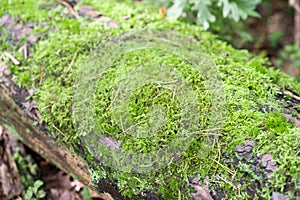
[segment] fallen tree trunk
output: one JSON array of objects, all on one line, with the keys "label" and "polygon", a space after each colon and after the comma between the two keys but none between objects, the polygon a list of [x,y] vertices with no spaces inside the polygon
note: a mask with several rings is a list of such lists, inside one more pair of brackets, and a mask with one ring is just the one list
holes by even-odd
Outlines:
[{"label": "fallen tree trunk", "polygon": [[[17,87],[13,82],[10,74],[0,73],[0,125],[4,127],[9,133],[13,135],[28,147],[37,153],[48,162],[52,164],[61,170],[77,179],[87,186],[92,192],[96,189],[91,187],[91,179],[89,170],[87,163],[82,160],[78,155],[72,154],[67,150],[59,145],[55,140],[47,135],[48,131],[40,124],[32,118],[32,114],[28,113],[31,112],[19,106],[26,102],[19,102],[25,100],[24,93],[28,95],[28,92]],[[99,181],[99,185],[97,189],[99,193],[109,193],[114,199],[127,199],[120,194],[117,188],[108,180]],[[1,66],[2,72],[4,71],[9,72]],[[107,194],[100,195],[105,199]]]},{"label": "fallen tree trunk", "polygon": [[[95,189],[90,187],[91,180],[89,171],[88,170],[88,165],[80,158],[76,155],[69,152],[69,151],[57,144],[55,140],[48,136],[46,132],[36,125],[32,119],[28,115],[25,110],[20,107],[18,103],[14,99],[13,95],[5,85],[0,83],[0,124],[6,128],[9,132],[15,136],[28,147],[37,153],[50,163],[54,165],[66,173],[72,175],[88,187],[93,191]],[[290,90],[285,90],[277,97],[280,99],[288,99],[283,106],[287,111],[296,111],[291,108],[300,103],[300,98],[297,94]],[[107,192],[115,199],[128,199],[120,194],[116,186],[108,180],[103,180],[98,183],[97,190],[101,192]],[[299,120],[291,115],[283,114],[286,118],[295,123],[296,126],[300,126]],[[145,199],[163,199],[159,196],[150,193]]]},{"label": "fallen tree trunk", "polygon": [[[22,103],[3,87],[1,91],[1,123],[30,147],[48,160],[68,173],[74,174],[87,185],[91,180],[88,169],[95,173],[92,180],[98,183],[96,190],[108,192],[116,199],[136,198],[151,199],[199,199],[204,195],[209,200],[211,196],[217,199],[229,199],[247,196],[256,196],[262,198],[261,190],[265,187],[273,192],[282,191],[292,196],[298,196],[299,170],[295,166],[300,165],[297,124],[298,120],[295,114],[299,112],[299,97],[293,90],[300,92],[298,83],[279,72],[265,69],[266,61],[247,52],[235,49],[198,27],[177,22],[171,23],[163,20],[152,10],[134,3],[122,3],[118,1],[104,1],[99,7],[108,13],[118,10],[114,17],[121,25],[107,18],[102,27],[87,26],[88,22],[65,18],[71,26],[61,26],[47,37],[45,42],[39,44],[30,62],[39,68],[25,67],[33,78],[29,81],[37,90],[35,97],[43,111],[43,118],[54,136],[60,137],[62,133],[81,146],[85,154],[84,161],[60,148],[55,141],[49,138],[46,131],[38,129],[34,123],[39,122],[38,117],[19,107]],[[176,149],[181,142],[171,143],[174,138],[181,133],[182,127],[188,127],[186,134],[194,139],[190,146],[178,156],[171,156],[166,159],[158,153],[150,150],[172,143]],[[110,165],[110,156],[110,152],[122,152],[122,150],[131,152],[133,156],[121,157],[121,166]],[[97,22],[101,22],[103,14],[90,6],[83,6],[82,11],[89,12]],[[144,26],[158,28],[161,34],[150,38],[146,30],[134,31]],[[129,134],[132,129],[150,135],[144,127],[161,132],[151,134],[150,138]],[[189,122],[194,123],[191,113],[198,113],[202,121],[196,125],[196,131],[190,131]],[[155,120],[150,126],[139,127],[149,115]],[[269,184],[269,178],[278,166],[279,172],[275,175],[275,183]],[[162,157],[165,162],[160,168],[151,162]],[[98,44],[100,49],[99,54],[89,57],[90,49],[95,49]],[[171,69],[176,69],[182,79],[174,81]],[[203,72],[195,73],[200,64],[208,65]],[[117,106],[130,107],[132,113],[126,113]],[[127,10],[132,10],[133,6],[137,14],[128,16]],[[78,97],[73,90],[78,86],[82,86]],[[119,37],[109,37],[102,41],[102,35],[110,36],[119,33]],[[152,156],[146,163],[136,158],[149,158],[150,152]],[[147,173],[139,173],[141,168],[151,168]],[[80,131],[74,130],[79,123],[84,125]],[[221,127],[208,126],[221,121]],[[168,124],[160,123],[166,119],[162,112],[168,117]],[[80,117],[74,120],[72,114],[77,112]],[[162,27],[172,29],[170,32],[161,31]],[[131,119],[122,117],[134,117],[134,123],[130,125]],[[187,80],[191,87],[181,85]],[[215,70],[209,78],[206,73]],[[74,109],[74,101],[80,110]],[[144,157],[133,157],[144,153]],[[167,38],[176,31],[173,38]],[[197,98],[191,99],[197,91]],[[139,22],[145,20],[135,26],[133,22]],[[157,79],[151,79],[153,75],[157,75]],[[296,126],[288,122],[286,118],[293,122]],[[76,82],[78,76],[83,79]],[[217,95],[219,101],[213,101]],[[204,136],[212,140],[203,140]],[[287,85],[294,89],[287,90]],[[126,98],[126,91],[131,95]],[[80,65],[82,71],[77,72]],[[103,147],[108,156],[104,155]],[[199,109],[194,105],[199,103]],[[125,57],[124,61],[117,60]],[[182,126],[181,122],[188,122]],[[124,38],[128,32],[129,37]],[[208,95],[213,90],[213,95]],[[149,80],[153,81],[146,85]]]},{"label": "fallen tree trunk", "polygon": [[88,172],[88,168],[86,164],[78,157],[72,154],[68,151],[61,147],[51,138],[36,126],[34,125],[34,121],[30,119],[25,112],[25,111],[20,108],[13,99],[9,91],[4,88],[0,84],[0,111],[1,109],[0,118],[0,122],[2,126],[26,145],[40,155],[49,162],[53,164],[65,172],[69,174],[73,174],[78,177],[81,182],[87,185],[91,182]]}]

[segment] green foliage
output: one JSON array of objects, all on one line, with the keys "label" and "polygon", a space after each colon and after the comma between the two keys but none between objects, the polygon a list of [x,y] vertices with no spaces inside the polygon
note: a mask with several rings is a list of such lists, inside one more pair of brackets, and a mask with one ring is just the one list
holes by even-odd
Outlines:
[{"label": "green foliage", "polygon": [[[180,115],[185,115],[178,105],[178,99],[173,100],[175,82],[171,83],[152,83],[146,84],[134,91],[130,98],[128,112],[133,123],[139,124],[139,131],[152,132],[157,124],[151,124],[150,118],[163,119],[162,113],[157,113],[150,109],[154,106],[159,106],[159,108],[165,110],[166,119],[164,127],[155,135],[158,137],[147,137],[142,139],[134,135],[128,134],[129,131],[123,130],[117,125],[118,119],[115,118],[116,110],[111,109],[114,90],[118,85],[111,84],[113,79],[116,84],[121,77],[126,75],[134,67],[146,62],[150,69],[154,65],[166,65],[170,69],[175,68],[181,73],[183,78],[195,85],[195,92],[197,90],[199,106],[203,115],[208,115],[209,111],[208,107],[210,100],[206,92],[201,86],[204,81],[191,70],[191,66],[179,57],[173,54],[167,52],[156,50],[139,50],[141,51],[129,53],[121,59],[126,60],[126,63],[121,64],[117,62],[117,66],[113,66],[111,70],[106,71],[99,83],[96,99],[96,112],[98,116],[100,127],[104,132],[121,140],[123,148],[131,152],[151,152],[157,148],[168,145],[174,138],[180,122]],[[206,127],[205,120],[201,120],[198,129]],[[160,77],[167,82],[169,73],[166,73],[165,78]],[[126,121],[123,121],[123,126],[126,126]],[[161,56],[157,57],[158,53]]]},{"label": "green foliage", "polygon": [[268,190],[272,191],[285,192],[285,188],[290,188],[287,194],[291,197],[296,197],[300,195],[300,187],[299,183],[300,177],[300,171],[299,167],[295,167],[300,165],[299,149],[300,139],[299,141],[300,135],[299,130],[296,128],[286,119],[280,114],[276,113],[269,113],[265,121],[265,126],[269,131],[257,136],[257,139],[264,141],[262,145],[257,149],[263,153],[272,152],[272,154],[279,166],[267,186]]},{"label": "green foliage", "polygon": [[284,34],[285,33],[281,30],[279,31],[277,31],[270,33],[269,38],[271,47],[274,48],[278,45],[279,40]]},{"label": "green foliage", "polygon": [[20,178],[23,185],[25,189],[29,187],[34,184],[34,179],[37,174],[37,165],[32,163],[32,160],[30,156],[25,156],[27,157],[22,156],[20,152],[20,149],[17,149],[14,155],[14,159],[16,163],[17,167],[17,170],[20,175]]},{"label": "green foliage", "polygon": [[[76,73],[75,70],[70,70],[77,67],[78,63],[84,55],[88,54],[90,49],[96,46],[97,43],[102,37],[99,30],[103,30],[103,26],[91,23],[87,25],[76,20],[63,17],[62,12],[62,6],[59,6],[43,17],[45,21],[49,17],[53,18],[51,22],[45,29],[55,29],[59,32],[52,32],[48,33],[48,40],[42,41],[36,45],[36,53],[34,59],[30,58],[28,60],[23,66],[19,67],[19,70],[23,75],[15,77],[15,81],[21,86],[27,88],[46,87],[43,89],[37,91],[36,96],[44,100],[40,102],[39,107],[42,114],[42,121],[49,123],[51,123],[50,129],[54,132],[60,133],[52,135],[60,141],[59,137],[64,141],[69,141],[70,137],[63,134],[68,132],[69,136],[73,131],[73,127],[72,120],[66,116],[71,116],[71,109],[65,109],[66,106],[71,107],[72,99],[72,90],[71,85]],[[57,78],[57,74],[65,74],[65,77],[61,78]],[[52,119],[59,117],[58,123],[53,123]],[[73,59],[75,61],[73,65],[70,65]],[[49,114],[50,109],[52,114],[50,116]],[[48,106],[50,103],[51,107]]]},{"label": "green foliage", "polygon": [[36,180],[37,172],[37,165],[32,163],[32,160],[30,156],[23,157],[20,153],[20,149],[17,149],[14,155],[14,159],[16,163],[17,167],[18,168],[16,168],[20,176],[21,182],[25,192],[25,199],[42,199],[44,198],[46,194],[41,187],[44,183],[40,180]]},{"label": "green foliage", "polygon": [[40,21],[47,12],[47,10],[42,10],[38,8],[44,4],[45,3],[41,1],[31,0],[2,0],[1,3],[0,12],[0,16],[4,15],[5,13],[9,13],[13,16],[16,17],[20,17],[21,21]]},{"label": "green foliage", "polygon": [[89,189],[86,187],[84,187],[82,193],[82,198],[85,200],[92,200],[91,195],[90,197]]},{"label": "green foliage", "polygon": [[46,194],[42,188],[41,187],[44,183],[40,180],[36,180],[38,181],[35,181],[33,186],[31,186],[26,190],[25,195],[25,199],[35,200],[42,199],[46,196]]},{"label": "green foliage", "polygon": [[[218,22],[219,17],[227,18],[233,20],[237,22],[242,19],[246,19],[248,16],[259,17],[259,14],[255,10],[256,6],[262,1],[260,0],[255,0],[251,1],[243,0],[231,0],[233,1],[225,0],[208,0],[173,0],[164,1],[150,0],[144,0],[145,2],[152,3],[156,3],[160,5],[168,8],[167,14],[170,19],[174,19],[183,18],[193,22],[199,25],[202,25],[204,29],[208,29],[211,23]],[[221,8],[222,16],[219,15]]]},{"label": "green foliage", "polygon": [[[285,64],[291,64],[291,67],[296,68],[300,68],[300,48],[299,44],[290,44],[290,45],[283,46],[285,47],[279,52],[279,57],[277,58],[275,62],[279,67],[283,68]],[[297,78],[300,79],[300,77]]]}]

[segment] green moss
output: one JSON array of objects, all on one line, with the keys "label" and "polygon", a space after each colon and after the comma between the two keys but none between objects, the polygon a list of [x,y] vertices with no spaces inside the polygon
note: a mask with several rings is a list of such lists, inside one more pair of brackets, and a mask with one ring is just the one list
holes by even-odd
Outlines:
[{"label": "green moss", "polygon": [[[252,55],[244,50],[236,50],[224,42],[217,40],[215,36],[197,27],[178,22],[169,22],[163,19],[156,8],[146,7],[139,3],[111,1],[83,0],[76,7],[86,4],[90,4],[119,23],[120,29],[108,28],[105,23],[93,22],[87,19],[78,20],[67,18],[62,13],[66,10],[60,6],[46,13],[49,7],[39,10],[37,4],[27,1],[21,11],[17,11],[11,7],[5,11],[10,13],[14,16],[21,16],[23,21],[47,22],[47,26],[42,30],[49,30],[48,35],[36,44],[34,51],[34,56],[18,69],[16,80],[22,87],[38,89],[34,97],[36,99],[42,115],[42,120],[46,122],[53,136],[72,150],[76,149],[81,142],[73,124],[72,111],[73,85],[75,81],[77,71],[90,52],[98,46],[100,42],[120,33],[144,27],[172,29],[191,37],[195,38],[214,62],[220,77],[224,83],[224,87],[227,112],[223,128],[217,131],[207,130],[221,135],[213,146],[207,147],[201,134],[196,136],[188,150],[184,152],[181,158],[168,163],[165,167],[145,174],[122,172],[112,170],[108,175],[95,161],[95,157],[88,152],[86,160],[96,166],[90,170],[95,183],[104,177],[116,181],[123,194],[134,198],[156,188],[155,193],[162,194],[165,199],[189,199],[192,190],[186,186],[190,179],[199,173],[202,181],[207,176],[211,181],[211,186],[217,186],[226,190],[228,194],[227,198],[248,199],[247,188],[253,181],[261,182],[261,178],[246,164],[242,164],[238,167],[227,166],[219,153],[233,153],[238,145],[244,143],[245,139],[255,140],[255,151],[262,154],[272,152],[274,158],[280,165],[273,177],[264,190],[285,192],[294,197],[299,189],[299,147],[299,130],[281,116],[280,102],[275,100],[278,89],[274,86],[289,87],[300,93],[300,85],[293,79],[276,70],[264,68],[269,64],[267,60]],[[149,107],[159,104],[166,110],[167,122],[165,128],[158,133],[157,137],[139,139],[120,133],[125,132],[118,125],[114,114],[115,110],[108,109],[113,100],[115,87],[122,75],[145,63],[152,64],[163,64],[180,71],[180,76],[189,81],[198,95],[199,107],[206,113],[210,111],[210,99],[205,90],[202,79],[193,73],[193,67],[186,60],[167,52],[151,50],[142,50],[125,54],[121,59],[127,61],[120,64],[116,59],[115,64],[100,81],[94,98],[97,106],[94,110],[97,114],[101,129],[105,130],[106,134],[122,141],[122,147],[132,152],[148,152],[160,145],[167,145],[174,136],[178,127],[178,119],[177,115],[180,111],[177,102],[172,100],[172,91],[168,88],[158,87],[158,84],[149,83],[135,91],[131,97],[131,103],[129,107],[130,118],[135,122],[145,122],[145,128],[149,122]],[[222,167],[212,160],[218,160],[219,156],[221,164],[238,173],[232,183],[235,187],[223,181],[217,180],[215,173],[219,174],[225,179],[229,181],[231,176],[227,169]],[[198,130],[204,130],[210,123],[203,119],[199,125]],[[267,107],[275,112],[271,113],[259,111],[261,106]],[[240,188],[242,196],[239,196],[236,188]],[[0,5],[8,6],[7,1],[3,1]],[[41,25],[34,30],[37,32],[41,31]],[[20,5],[18,1],[13,1],[15,6]],[[0,15],[5,12],[2,8]],[[239,181],[243,180],[243,186]]]},{"label": "green moss", "polygon": [[16,137],[18,140],[23,141],[23,139],[21,135],[16,131],[15,127],[12,126],[7,124],[3,124],[4,128],[8,131],[9,131],[9,133]]},{"label": "green moss", "polygon": [[29,0],[21,0],[15,1],[7,0],[3,0],[2,2],[1,0],[0,16],[5,15],[3,14],[7,13],[11,14],[14,17],[20,17],[20,18],[23,22],[28,21],[39,21],[43,19],[44,19],[47,14],[47,10],[41,9],[39,9],[42,5],[46,4],[45,3],[41,1]]}]

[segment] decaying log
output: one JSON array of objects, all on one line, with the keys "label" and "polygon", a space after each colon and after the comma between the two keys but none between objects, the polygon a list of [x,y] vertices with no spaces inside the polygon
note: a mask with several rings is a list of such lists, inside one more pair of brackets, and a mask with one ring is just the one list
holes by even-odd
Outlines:
[{"label": "decaying log", "polygon": [[90,177],[88,173],[87,166],[79,157],[73,155],[63,148],[61,147],[51,138],[36,127],[31,119],[29,119],[27,115],[15,102],[12,98],[8,90],[0,85],[0,121],[1,125],[20,140],[27,146],[36,152],[48,161],[67,173],[76,175],[81,182],[87,185],[91,182]]},{"label": "decaying log", "polygon": [[[72,175],[92,190],[91,185],[91,180],[90,175],[87,164],[83,161],[77,156],[72,154],[68,151],[62,147],[58,145],[56,141],[52,138],[48,136],[45,132],[35,125],[34,121],[28,117],[27,113],[17,104],[13,98],[11,93],[4,85],[0,83],[0,124],[7,130],[14,135],[28,147],[37,153],[46,160],[60,169],[65,172]],[[107,192],[112,195],[113,198],[118,199],[126,199],[119,192],[108,180],[104,180],[99,182],[99,192]]]}]

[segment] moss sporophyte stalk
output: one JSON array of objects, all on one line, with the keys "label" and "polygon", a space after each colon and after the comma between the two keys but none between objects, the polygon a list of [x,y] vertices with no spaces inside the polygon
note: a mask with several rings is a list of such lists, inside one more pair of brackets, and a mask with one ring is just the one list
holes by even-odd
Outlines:
[{"label": "moss sporophyte stalk", "polygon": [[[200,185],[206,180],[213,196],[218,198],[222,191],[227,199],[251,199],[261,197],[270,198],[274,191],[283,193],[293,198],[299,195],[299,169],[295,166],[300,166],[299,129],[282,116],[281,102],[275,99],[280,91],[276,85],[282,88],[288,87],[299,93],[300,85],[293,79],[276,70],[267,68],[268,60],[254,56],[244,50],[237,50],[199,27],[176,21],[172,22],[164,20],[155,7],[151,7],[129,1],[114,1],[82,0],[75,6],[75,10],[84,5],[90,5],[116,21],[120,29],[110,28],[98,22],[83,18],[77,19],[67,18],[64,14],[65,8],[59,5],[54,8],[40,1],[41,9],[34,6],[36,1],[25,2],[22,13],[10,7],[4,11],[16,16],[25,16],[28,20],[39,23],[36,31],[42,26],[50,31],[31,49],[34,55],[19,68],[15,80],[24,87],[37,89],[34,95],[41,113],[42,120],[47,123],[53,137],[70,149],[75,152],[79,145],[85,148],[86,159],[91,165],[90,171],[95,183],[100,180],[106,178],[115,182],[124,196],[136,198],[146,195],[148,191],[159,194],[166,199],[191,199],[192,188],[186,185],[199,173]],[[269,181],[263,182],[263,174],[256,173],[250,161],[237,160],[238,165],[227,164],[235,160],[235,151],[238,146],[245,143],[246,139],[254,140],[253,155],[262,155],[271,153],[275,162],[279,165]],[[261,107],[268,108],[261,111]],[[1,16],[4,10],[0,9]],[[255,193],[251,192],[254,187]]]}]

